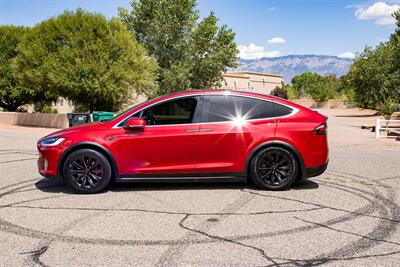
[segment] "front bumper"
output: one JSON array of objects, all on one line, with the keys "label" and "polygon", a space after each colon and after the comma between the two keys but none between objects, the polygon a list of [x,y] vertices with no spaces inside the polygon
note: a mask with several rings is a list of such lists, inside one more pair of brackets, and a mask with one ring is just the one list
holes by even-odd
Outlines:
[{"label": "front bumper", "polygon": [[40,174],[45,177],[57,177],[58,175],[58,163],[61,157],[61,156],[65,150],[65,146],[61,145],[55,146],[43,146],[39,143],[37,147],[38,148],[39,156],[37,162],[38,170],[39,174]]}]

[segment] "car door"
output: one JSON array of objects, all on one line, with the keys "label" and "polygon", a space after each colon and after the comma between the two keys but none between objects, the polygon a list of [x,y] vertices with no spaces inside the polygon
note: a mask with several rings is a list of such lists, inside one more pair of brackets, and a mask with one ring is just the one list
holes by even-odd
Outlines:
[{"label": "car door", "polygon": [[133,130],[123,129],[124,132],[119,136],[118,144],[120,160],[119,166],[122,177],[138,177],[141,175],[156,175],[160,176],[164,175],[186,173],[191,173],[195,172],[195,163],[197,147],[197,142],[195,134],[199,131],[199,124],[196,120],[200,105],[198,97],[181,97],[181,98],[164,101],[161,103],[155,104],[133,115],[135,117],[141,117],[147,121],[146,127],[142,130]]},{"label": "car door", "polygon": [[273,102],[248,97],[228,95],[211,95],[204,97],[204,105],[202,109],[201,122],[198,136],[200,145],[198,155],[196,162],[196,167],[199,173],[205,172],[212,173],[237,174],[243,174],[246,160],[252,149],[258,144],[269,140],[273,140],[276,128],[276,121],[273,117]]}]

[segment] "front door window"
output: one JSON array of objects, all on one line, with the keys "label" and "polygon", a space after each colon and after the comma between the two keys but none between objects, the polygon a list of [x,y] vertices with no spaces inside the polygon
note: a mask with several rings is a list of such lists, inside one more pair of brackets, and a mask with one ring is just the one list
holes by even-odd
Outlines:
[{"label": "front door window", "polygon": [[151,107],[147,109],[143,112],[141,117],[146,120],[148,125],[162,125],[185,124],[189,124],[193,122],[194,115],[197,103],[197,100],[194,98],[186,98],[182,99],[174,100]]}]

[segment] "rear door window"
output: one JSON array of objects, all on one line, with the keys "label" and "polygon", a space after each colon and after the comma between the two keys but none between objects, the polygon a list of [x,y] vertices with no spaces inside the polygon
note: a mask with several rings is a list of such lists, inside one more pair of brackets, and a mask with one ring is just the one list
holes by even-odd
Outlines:
[{"label": "rear door window", "polygon": [[208,104],[206,110],[204,110],[201,120],[203,122],[219,122],[228,121],[232,120],[236,118],[241,118],[249,120],[253,119],[257,119],[268,118],[274,117],[274,104],[273,102],[250,98],[246,97],[234,96],[229,96],[217,95],[215,96],[207,96]]}]

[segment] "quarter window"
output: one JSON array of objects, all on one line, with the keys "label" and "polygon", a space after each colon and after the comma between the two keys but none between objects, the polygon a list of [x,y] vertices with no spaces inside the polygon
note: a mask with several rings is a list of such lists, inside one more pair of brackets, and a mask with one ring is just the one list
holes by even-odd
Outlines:
[{"label": "quarter window", "polygon": [[290,114],[293,110],[290,108],[286,106],[280,104],[274,103],[274,116],[277,117],[285,116]]}]

